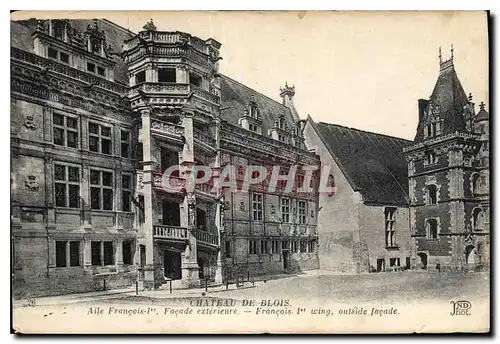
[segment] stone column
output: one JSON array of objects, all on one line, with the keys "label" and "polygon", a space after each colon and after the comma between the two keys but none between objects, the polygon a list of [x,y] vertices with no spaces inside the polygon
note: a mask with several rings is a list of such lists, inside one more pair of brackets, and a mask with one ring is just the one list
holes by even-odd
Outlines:
[{"label": "stone column", "polygon": [[80,190],[82,218],[81,221],[82,225],[81,228],[83,231],[87,230],[87,231],[92,229],[91,212],[90,186],[90,176],[89,163],[85,161],[82,165],[82,169],[80,185]]},{"label": "stone column", "polygon": [[196,205],[195,190],[193,170],[195,162],[194,159],[193,120],[194,112],[190,106],[185,106],[183,110],[183,117],[182,124],[184,128],[185,142],[180,161],[180,172],[186,181],[186,187],[187,193],[182,204],[181,225],[187,227],[187,232],[188,238],[185,252],[181,262],[182,268],[182,284],[187,287],[190,287],[199,285],[199,269],[197,261],[197,243],[195,235],[196,227]]},{"label": "stone column", "polygon": [[56,229],[54,203],[54,167],[53,158],[45,155],[45,164],[44,166],[46,190],[45,189],[46,195],[47,217],[46,221],[47,229],[48,231]]},{"label": "stone column", "polygon": [[144,268],[144,288],[149,289],[156,288],[159,286],[155,274],[156,266],[158,263],[155,257],[153,222],[154,222],[154,201],[153,178],[153,169],[152,152],[154,148],[154,139],[151,134],[150,125],[151,124],[149,112],[143,110],[142,117],[143,145],[143,190],[142,188],[144,199],[144,218],[143,231],[145,239],[146,261]]},{"label": "stone column", "polygon": [[91,242],[90,238],[86,237],[84,237],[83,242],[83,266],[86,273],[87,274],[92,274],[91,270],[92,266],[91,253]]},{"label": "stone column", "polygon": [[122,208],[122,171],[120,170],[116,170],[115,172],[114,189],[114,200],[115,222],[115,228],[118,229],[123,229]]},{"label": "stone column", "polygon": [[121,239],[116,239],[114,243],[115,247],[115,255],[114,260],[117,267],[117,271],[119,272],[123,272],[124,271],[123,266],[123,240]]},{"label": "stone column", "polygon": [[66,263],[66,267],[70,267],[70,241],[66,241],[65,259]]},{"label": "stone column", "polygon": [[222,240],[222,236],[224,232],[224,213],[225,201],[220,179],[221,164],[220,162],[221,158],[220,143],[220,120],[218,117],[215,121],[215,138],[217,151],[213,168],[213,183],[216,190],[216,198],[218,201],[216,204],[216,214],[215,221],[218,237],[218,246],[219,248],[217,254],[216,264],[215,283],[223,283],[223,270],[222,251],[224,246]]}]

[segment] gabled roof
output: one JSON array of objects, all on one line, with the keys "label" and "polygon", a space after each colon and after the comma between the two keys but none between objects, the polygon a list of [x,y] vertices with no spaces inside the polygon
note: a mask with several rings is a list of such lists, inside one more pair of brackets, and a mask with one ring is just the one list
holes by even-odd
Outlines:
[{"label": "gabled roof", "polygon": [[403,147],[409,145],[412,141],[389,136],[322,122],[316,123],[310,120],[317,133],[333,158],[346,177],[353,189],[360,192],[364,202],[380,204],[408,205],[408,183],[407,164],[402,153]]},{"label": "gabled roof", "polygon": [[485,105],[482,101],[480,105],[480,110],[476,115],[474,119],[475,122],[486,121],[490,120],[489,119],[489,114],[485,109]]},{"label": "gabled roof", "polygon": [[238,121],[244,114],[244,112],[250,102],[255,101],[260,112],[262,123],[262,134],[268,136],[268,129],[272,128],[274,121],[278,119],[281,114],[283,114],[289,128],[294,128],[295,125],[292,114],[289,108],[282,104],[244,85],[222,74],[221,81],[221,94],[222,92],[221,107],[224,109],[221,114],[222,119],[234,125],[239,125]]},{"label": "gabled roof", "polygon": [[[453,64],[453,57],[451,59],[440,63],[440,72],[432,93],[429,99],[429,106],[438,106],[442,122],[441,134],[444,134],[457,131],[466,131],[466,126],[464,116],[464,108],[469,102],[468,98],[459,80]],[[415,141],[420,141],[424,139],[424,131],[426,116],[423,116],[418,125]]]}]

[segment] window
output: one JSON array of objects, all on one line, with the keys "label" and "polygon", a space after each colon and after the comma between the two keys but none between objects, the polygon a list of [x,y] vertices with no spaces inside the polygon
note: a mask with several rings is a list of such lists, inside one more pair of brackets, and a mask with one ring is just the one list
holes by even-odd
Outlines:
[{"label": "window", "polygon": [[292,241],[291,244],[291,252],[294,253],[298,252],[298,248],[297,241]]},{"label": "window", "polygon": [[304,175],[297,175],[297,188],[302,188],[304,184]]},{"label": "window", "polygon": [[135,83],[137,84],[145,82],[146,78],[146,76],[145,71],[144,71],[137,73],[135,76]]},{"label": "window", "polygon": [[77,119],[75,118],[54,113],[53,116],[53,140],[54,144],[74,148],[78,148],[78,128]]},{"label": "window", "polygon": [[61,40],[65,40],[66,30],[66,23],[62,21],[52,21],[53,35],[56,38]]},{"label": "window", "polygon": [[91,208],[98,210],[113,210],[113,176],[112,172],[101,171],[95,170],[91,170],[90,173],[91,195]]},{"label": "window", "polygon": [[473,229],[482,229],[482,212],[480,208],[475,208],[473,211]]},{"label": "window", "polygon": [[386,207],[384,211],[385,217],[385,241],[386,247],[395,247],[396,245],[395,230],[395,216],[397,208],[393,207]]},{"label": "window", "polygon": [[56,241],[56,267],[65,267],[66,265],[66,241]]},{"label": "window", "polygon": [[283,223],[289,223],[290,221],[290,199],[288,198],[282,198],[281,201],[282,220]]},{"label": "window", "polygon": [[61,62],[68,64],[69,62],[69,55],[65,53],[61,52],[60,53],[60,58]]},{"label": "window", "polygon": [[285,118],[282,116],[280,116],[279,120],[278,125],[280,129],[284,130],[286,129],[286,125]]},{"label": "window", "polygon": [[226,240],[225,243],[225,247],[224,251],[226,259],[227,258],[231,258],[231,242],[230,240]]},{"label": "window", "polygon": [[434,185],[429,185],[427,188],[427,204],[432,205],[438,204],[437,203],[437,187]]},{"label": "window", "polygon": [[279,253],[279,249],[280,241],[276,240],[272,240],[271,252],[272,254],[276,254]]},{"label": "window", "polygon": [[435,137],[437,132],[437,123],[431,123],[426,125],[426,131],[427,137]]},{"label": "window", "polygon": [[257,244],[256,240],[249,240],[249,254],[257,254]]},{"label": "window", "polygon": [[132,184],[131,179],[132,181],[131,175],[122,174],[122,211],[131,211],[131,206]]},{"label": "window", "polygon": [[162,69],[158,69],[158,82],[170,82],[175,83],[176,81],[176,70],[173,68],[160,68]]},{"label": "window", "polygon": [[89,125],[89,150],[95,152],[99,152],[99,153],[111,155],[111,128],[106,126],[101,125],[96,123],[90,122]]},{"label": "window", "polygon": [[306,224],[306,202],[301,200],[299,200],[298,203],[298,214],[299,224]]},{"label": "window", "polygon": [[300,241],[299,246],[300,244],[300,252],[302,253],[306,253],[307,243],[306,241]]},{"label": "window", "polygon": [[278,134],[278,140],[285,143],[288,143],[288,138],[287,136],[282,134]]},{"label": "window", "polygon": [[93,73],[95,73],[95,68],[96,68],[95,64],[88,62],[87,65],[87,71]]},{"label": "window", "polygon": [[479,189],[479,175],[477,174],[473,174],[472,179],[472,187],[473,193],[478,193]]},{"label": "window", "polygon": [[133,250],[134,252],[133,245],[133,241],[123,241],[122,245],[123,263],[125,265],[129,265],[133,264]]},{"label": "window", "polygon": [[256,133],[260,133],[260,127],[257,125],[250,123],[249,126],[249,130]]},{"label": "window", "polygon": [[260,243],[260,253],[263,254],[267,254],[269,253],[268,246],[268,242],[265,240],[261,240]]},{"label": "window", "polygon": [[289,241],[285,240],[283,241],[282,242],[282,250],[288,250],[289,248]]},{"label": "window", "polygon": [[436,162],[436,158],[434,153],[432,152],[427,152],[426,155],[426,163],[428,164],[432,164]]},{"label": "window", "polygon": [[101,266],[114,265],[114,246],[112,241],[91,241],[91,261],[93,266]]},{"label": "window", "polygon": [[79,208],[80,187],[79,172],[79,168],[77,167],[55,164],[54,166],[55,194],[56,206],[58,207]]},{"label": "window", "polygon": [[80,266],[80,241],[56,241],[56,267],[67,267]]},{"label": "window", "polygon": [[57,50],[50,47],[48,49],[48,54],[49,58],[57,59],[58,57],[58,52]]},{"label": "window", "polygon": [[189,83],[196,86],[201,87],[202,78],[198,75],[193,73],[189,73]]},{"label": "window", "polygon": [[315,251],[315,241],[313,240],[311,241],[309,241],[308,244],[308,252],[312,253],[313,252]]},{"label": "window", "polygon": [[427,234],[427,238],[430,239],[438,239],[438,224],[436,219],[428,219],[426,223]]},{"label": "window", "polygon": [[256,221],[262,221],[263,213],[262,211],[263,207],[262,194],[252,194],[252,202],[253,216],[253,220]]},{"label": "window", "polygon": [[97,69],[97,73],[102,76],[105,76],[105,68],[98,66]]},{"label": "window", "polygon": [[121,130],[121,157],[128,158],[130,157],[130,151],[129,153],[130,143],[130,131],[126,130]]}]

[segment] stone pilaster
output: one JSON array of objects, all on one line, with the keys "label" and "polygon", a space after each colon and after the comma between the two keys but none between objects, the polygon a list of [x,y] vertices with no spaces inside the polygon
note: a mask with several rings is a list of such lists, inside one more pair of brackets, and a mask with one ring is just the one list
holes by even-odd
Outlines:
[{"label": "stone pilaster", "polygon": [[143,229],[146,254],[146,263],[144,267],[144,286],[146,289],[150,289],[158,287],[158,282],[155,277],[155,268],[158,263],[155,256],[153,222],[154,224],[154,207],[153,172],[152,152],[154,148],[154,140],[151,135],[150,124],[151,124],[149,112],[145,111],[142,114],[143,149],[143,186],[142,190],[144,198],[144,220]]}]

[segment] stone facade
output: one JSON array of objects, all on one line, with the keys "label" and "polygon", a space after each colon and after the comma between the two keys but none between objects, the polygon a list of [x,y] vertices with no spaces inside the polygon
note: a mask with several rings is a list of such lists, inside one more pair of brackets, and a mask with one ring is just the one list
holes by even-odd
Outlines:
[{"label": "stone facade", "polygon": [[[158,31],[151,21],[137,35],[108,21],[76,20],[29,20],[11,23],[11,112],[13,275],[15,297],[21,297],[89,291],[130,285],[139,279],[148,288],[156,288],[169,279],[178,280],[184,288],[200,285],[202,278],[218,283],[236,278],[318,268],[317,237],[318,198],[316,178],[312,182],[312,192],[306,193],[280,188],[268,191],[269,177],[246,192],[230,190],[219,177],[225,166],[237,166],[237,182],[240,186],[244,176],[239,171],[249,165],[282,166],[281,173],[286,175],[292,166],[320,166],[319,157],[305,149],[303,128],[293,104],[294,88],[286,85],[281,91],[283,104],[276,102],[218,73],[220,43],[212,39],[203,40],[186,33]],[[191,184],[193,179],[208,170],[213,177],[203,183]],[[171,167],[178,167],[166,180],[165,171]]]},{"label": "stone facade", "polygon": [[[330,175],[334,181],[335,193],[319,193],[319,204],[320,208],[318,232],[320,240],[319,248],[320,268],[341,273],[366,273],[370,271],[386,271],[407,268],[407,262],[411,255],[409,216],[408,205],[398,203],[394,197],[393,202],[378,203],[371,201],[365,196],[365,192],[356,185],[350,174],[351,171],[342,164],[344,158],[356,160],[363,158],[348,154],[344,157],[336,153],[329,145],[329,139],[321,134],[319,126],[331,126],[323,123],[316,124],[309,117],[305,129],[306,145],[320,156],[323,168],[329,168]],[[390,245],[386,240],[386,209],[394,209],[391,220],[394,224],[395,235]],[[340,134],[336,137],[343,141],[344,135]],[[349,127],[346,131],[355,131]],[[364,139],[358,137],[359,142]],[[375,136],[378,134],[368,133]]]},{"label": "stone facade", "polygon": [[476,114],[471,95],[466,96],[453,66],[453,50],[450,59],[445,61],[440,57],[440,73],[433,92],[429,100],[419,100],[419,121],[415,143],[405,148],[404,153],[408,162],[409,190],[411,201],[412,221],[412,237],[416,255],[413,263],[415,267],[427,269],[432,268],[459,270],[480,270],[489,265],[489,130],[489,116],[481,103],[480,112]]}]

